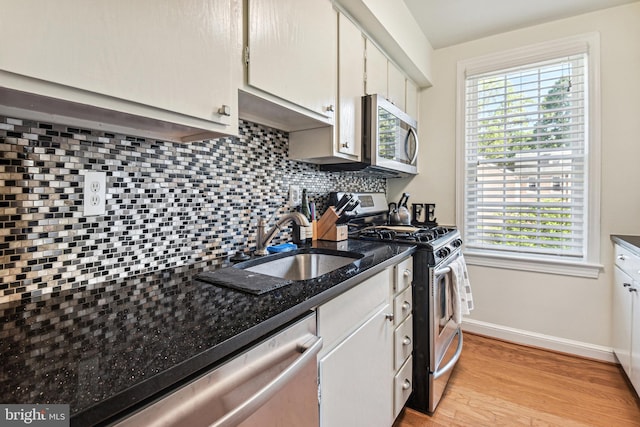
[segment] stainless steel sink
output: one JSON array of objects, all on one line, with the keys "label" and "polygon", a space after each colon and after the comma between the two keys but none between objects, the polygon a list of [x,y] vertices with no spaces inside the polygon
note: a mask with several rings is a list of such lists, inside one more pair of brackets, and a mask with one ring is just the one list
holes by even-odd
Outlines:
[{"label": "stainless steel sink", "polygon": [[281,254],[273,255],[261,259],[244,262],[234,265],[234,268],[239,268],[248,271],[282,279],[299,281],[312,279],[334,271],[357,261],[364,256],[354,252],[326,250],[318,249],[302,249]]}]

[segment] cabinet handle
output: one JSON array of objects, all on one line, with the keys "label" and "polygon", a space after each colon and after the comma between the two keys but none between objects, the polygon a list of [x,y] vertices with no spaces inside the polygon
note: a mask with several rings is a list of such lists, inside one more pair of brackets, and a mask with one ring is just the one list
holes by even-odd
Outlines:
[{"label": "cabinet handle", "polygon": [[622,254],[617,257],[618,259],[623,261],[626,260],[626,256],[623,254]]},{"label": "cabinet handle", "polygon": [[334,105],[329,105],[326,107],[326,111],[329,112],[334,112]]},{"label": "cabinet handle", "polygon": [[412,342],[410,337],[409,336],[405,336],[402,343],[404,345],[410,345],[411,343]]},{"label": "cabinet handle", "polygon": [[389,320],[391,322],[395,321],[394,320],[394,314],[390,313],[386,313],[385,315],[385,319]]},{"label": "cabinet handle", "polygon": [[231,111],[230,106],[226,105],[222,105],[219,109],[218,107],[218,114],[225,116],[229,116],[231,115]]},{"label": "cabinet handle", "polygon": [[402,389],[405,390],[407,390],[411,388],[411,381],[407,379],[405,379],[402,385]]},{"label": "cabinet handle", "polygon": [[405,269],[403,273],[404,278],[405,277],[409,277],[411,274],[411,270],[407,269]]},{"label": "cabinet handle", "polygon": [[402,310],[405,311],[410,310],[411,306],[411,304],[407,301],[405,301],[402,305]]},{"label": "cabinet handle", "polygon": [[632,285],[628,283],[623,283],[623,287],[626,287],[624,288],[629,287]]},{"label": "cabinet handle", "polygon": [[629,292],[637,292],[639,291],[635,288],[629,288]]},{"label": "cabinet handle", "polygon": [[345,142],[340,145],[344,148],[349,148],[350,145],[349,142]]}]

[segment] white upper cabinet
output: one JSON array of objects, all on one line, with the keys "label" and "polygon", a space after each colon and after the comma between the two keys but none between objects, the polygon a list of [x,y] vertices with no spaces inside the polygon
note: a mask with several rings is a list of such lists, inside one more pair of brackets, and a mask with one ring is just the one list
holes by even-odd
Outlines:
[{"label": "white upper cabinet", "polygon": [[247,81],[248,85],[319,114],[333,124],[336,105],[337,81],[337,16],[330,0],[247,0],[247,20],[248,64]]},{"label": "white upper cabinet", "polygon": [[405,73],[392,62],[388,58],[377,46],[368,39],[366,41],[366,79],[365,88],[366,94],[377,94],[381,95],[415,119],[418,119],[418,87],[412,80],[406,77]]},{"label": "white upper cabinet", "polygon": [[339,116],[338,125],[338,137],[336,150],[340,153],[359,159],[361,146],[362,97],[364,93],[364,38],[359,29],[343,14],[339,14],[338,29],[339,33],[338,38],[339,42],[338,51],[339,86],[338,95],[338,112]]},{"label": "white upper cabinet", "polygon": [[419,89],[415,83],[411,79],[406,79],[406,94],[405,98],[406,102],[405,111],[408,115],[418,121],[419,107]]},{"label": "white upper cabinet", "polygon": [[338,77],[337,94],[336,120],[334,126],[313,126],[309,129],[290,131],[289,136],[289,158],[306,162],[323,164],[332,163],[340,163],[348,161],[359,161],[361,156],[362,112],[361,101],[364,94],[364,38],[358,27],[340,12],[337,17],[337,73]]},{"label": "white upper cabinet", "polygon": [[[240,73],[241,44],[239,0],[98,0],[89,2],[82,0],[60,0],[52,2],[0,0],[0,7],[3,11],[3,33],[14,35],[9,43],[0,43],[0,70],[5,88],[27,92],[164,122],[167,128],[181,129],[174,136],[179,140],[194,134],[210,132],[225,134],[237,133],[237,77]],[[133,126],[137,123],[124,123]]]},{"label": "white upper cabinet", "polygon": [[406,104],[405,100],[406,86],[406,79],[402,71],[391,62],[389,61],[387,66],[388,72],[388,100],[402,110],[406,112]]},{"label": "white upper cabinet", "polygon": [[388,84],[387,77],[388,73],[387,66],[388,61],[383,52],[379,49],[368,39],[366,39],[366,79],[365,90],[367,95],[379,94],[388,99]]}]

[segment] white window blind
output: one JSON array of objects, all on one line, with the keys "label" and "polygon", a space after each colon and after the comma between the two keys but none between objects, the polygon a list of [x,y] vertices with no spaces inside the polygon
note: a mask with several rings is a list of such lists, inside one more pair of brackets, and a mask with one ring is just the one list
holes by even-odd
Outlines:
[{"label": "white window blind", "polygon": [[465,167],[464,188],[464,218],[465,240],[467,248],[574,259],[586,258],[587,222],[587,179],[588,175],[587,98],[586,54],[580,53],[499,71],[485,72],[466,76],[464,163]]}]

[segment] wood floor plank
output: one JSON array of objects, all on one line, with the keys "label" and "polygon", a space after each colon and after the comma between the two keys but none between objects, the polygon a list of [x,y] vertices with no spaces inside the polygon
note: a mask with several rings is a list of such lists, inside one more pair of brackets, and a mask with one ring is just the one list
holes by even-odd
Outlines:
[{"label": "wood floor plank", "polygon": [[524,346],[466,333],[463,353],[456,367],[444,396],[434,415],[430,416],[406,408],[397,419],[393,427],[425,427],[544,426],[579,427],[640,427],[640,400],[627,382],[618,366],[610,364]]}]

